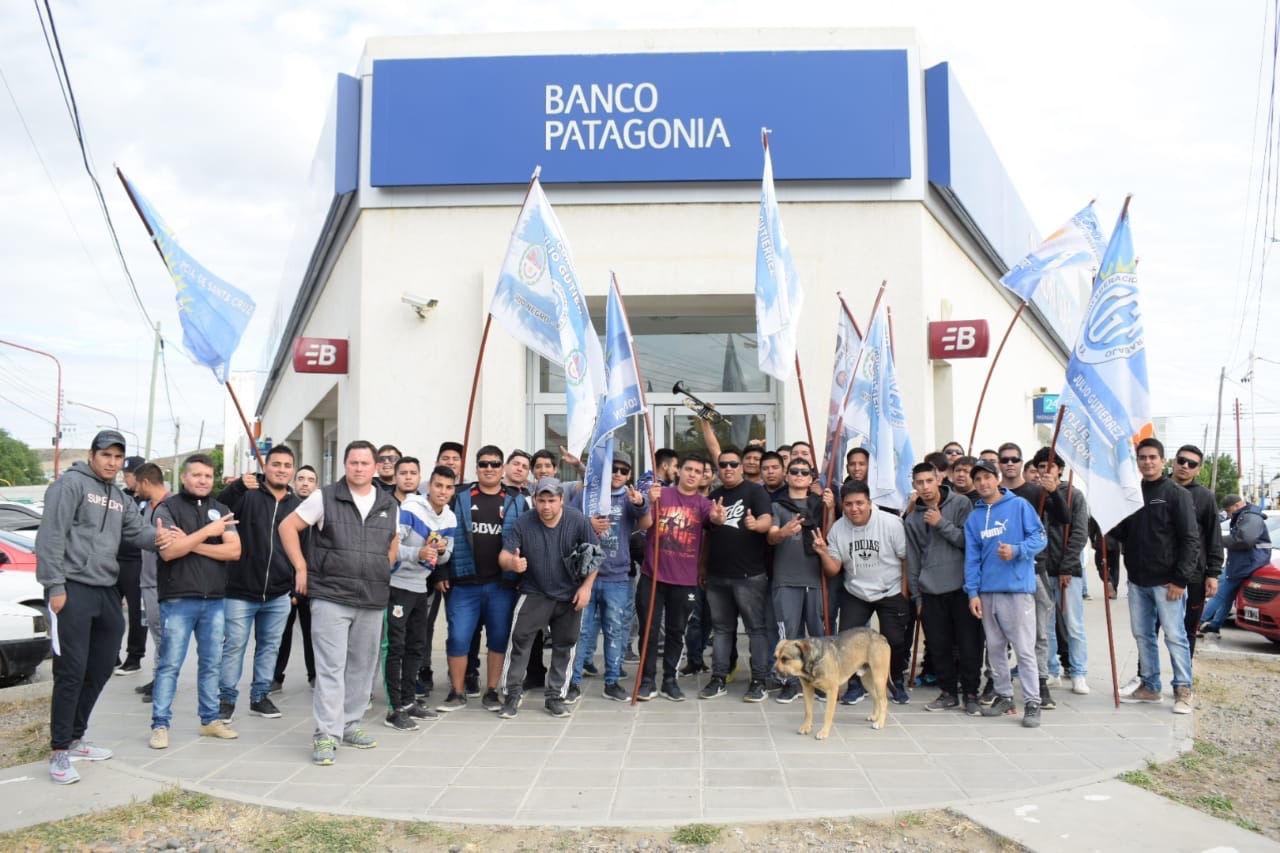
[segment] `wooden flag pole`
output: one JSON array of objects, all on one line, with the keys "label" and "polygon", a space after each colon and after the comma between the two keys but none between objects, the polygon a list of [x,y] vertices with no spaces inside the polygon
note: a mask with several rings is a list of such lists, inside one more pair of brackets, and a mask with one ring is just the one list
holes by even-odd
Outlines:
[{"label": "wooden flag pole", "polygon": [[[795,365],[797,380],[810,450],[811,454],[816,454],[812,430],[798,353],[795,356]],[[831,635],[827,583],[820,566],[819,575],[819,584],[821,589],[822,609],[824,625],[824,630],[827,635]],[[811,462],[811,469],[816,469],[816,463]]]},{"label": "wooden flag pole", "polygon": [[1029,304],[1024,300],[1018,307],[1007,328],[992,360],[981,390],[975,413],[968,445],[967,454],[972,455],[979,420],[982,408],[988,388],[1001,354],[1019,318]]},{"label": "wooden flag pole", "polygon": [[[842,433],[844,421],[844,412],[848,404],[865,351],[865,336],[861,343],[858,356],[850,375],[844,398],[841,403],[840,411],[837,421],[835,433],[837,437]],[[834,452],[825,473],[829,489],[833,486],[833,480],[837,463]],[[887,280],[883,280],[873,304],[871,315],[873,324],[875,315],[887,285]]]},{"label": "wooden flag pole", "polygon": [[1102,563],[1104,587],[1104,604],[1106,619],[1109,654],[1113,691],[1113,699],[1115,707],[1119,709],[1120,703],[1119,689],[1110,595],[1105,593],[1110,584],[1109,569],[1107,549],[1107,531],[1101,531],[1101,539]]}]

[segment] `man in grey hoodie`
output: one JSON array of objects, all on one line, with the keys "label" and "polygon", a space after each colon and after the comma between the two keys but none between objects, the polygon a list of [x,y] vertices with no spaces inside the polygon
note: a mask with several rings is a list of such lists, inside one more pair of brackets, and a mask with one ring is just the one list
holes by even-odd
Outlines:
[{"label": "man in grey hoodie", "polygon": [[58,653],[53,660],[50,775],[53,782],[66,785],[80,780],[71,760],[104,760],[112,757],[112,751],[92,744],[84,738],[92,710],[103,687],[111,678],[126,626],[116,585],[119,573],[117,553],[122,541],[153,552],[156,548],[154,532],[144,525],[136,503],[113,483],[125,459],[126,446],[123,436],[115,430],[103,430],[94,437],[86,463],[76,463],[49,487],[35,547],[38,562],[37,578],[44,587],[56,630]]},{"label": "man in grey hoodie", "polygon": [[965,524],[973,508],[972,500],[942,485],[936,468],[928,461],[913,467],[913,486],[918,496],[914,508],[904,519],[906,537],[909,585],[913,603],[920,619],[941,694],[924,708],[928,711],[952,710],[960,707],[960,695],[964,696],[964,711],[972,717],[982,712],[978,700],[984,643],[983,623],[969,612],[969,597],[964,591],[965,569]]}]

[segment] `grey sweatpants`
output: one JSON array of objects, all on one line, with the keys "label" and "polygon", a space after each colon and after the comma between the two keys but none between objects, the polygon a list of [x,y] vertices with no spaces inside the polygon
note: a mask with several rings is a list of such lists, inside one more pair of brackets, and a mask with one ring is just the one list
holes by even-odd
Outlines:
[{"label": "grey sweatpants", "polygon": [[154,683],[154,677],[159,661],[158,651],[160,647],[162,621],[160,615],[157,587],[141,587],[140,589],[146,621],[152,641],[152,647],[157,653],[153,655],[152,679]]},{"label": "grey sweatpants", "polygon": [[316,668],[316,676],[313,693],[313,714],[316,722],[315,736],[325,735],[340,741],[343,734],[361,721],[370,697],[370,683],[379,658],[381,633],[385,608],[358,608],[311,597],[311,630]]},{"label": "grey sweatpants", "polygon": [[1035,595],[1029,593],[980,593],[983,615],[982,620],[987,647],[998,651],[989,656],[996,693],[1001,696],[1012,696],[1012,687],[1008,657],[1003,651],[1008,643],[1014,649],[1024,701],[1039,701],[1039,676],[1035,665],[1036,609]]},{"label": "grey sweatpants", "polygon": [[[1035,597],[1036,612],[1035,627],[1035,652],[1039,679],[1047,679],[1049,675],[1048,662],[1048,636],[1050,631],[1056,631],[1054,597],[1047,584],[1056,581],[1036,572],[1037,586]],[[1037,683],[1037,696],[1039,688]]]}]

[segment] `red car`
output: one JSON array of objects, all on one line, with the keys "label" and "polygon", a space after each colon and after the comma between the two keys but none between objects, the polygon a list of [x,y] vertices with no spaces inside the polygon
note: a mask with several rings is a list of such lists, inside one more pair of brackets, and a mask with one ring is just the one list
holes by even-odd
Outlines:
[{"label": "red car", "polygon": [[36,556],[33,551],[34,547],[33,539],[23,534],[0,530],[0,569],[12,571],[36,573]]},{"label": "red car", "polygon": [[1273,553],[1272,561],[1252,574],[1241,587],[1236,598],[1235,622],[1237,627],[1256,632],[1280,646],[1280,560]]}]

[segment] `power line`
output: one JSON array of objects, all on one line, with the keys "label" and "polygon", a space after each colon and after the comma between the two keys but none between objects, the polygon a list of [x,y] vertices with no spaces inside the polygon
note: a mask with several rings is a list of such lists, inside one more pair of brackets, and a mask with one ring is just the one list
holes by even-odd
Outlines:
[{"label": "power line", "polygon": [[21,411],[46,423],[56,428],[55,422],[26,408],[15,401],[5,396],[0,395],[0,399],[8,403]]}]

